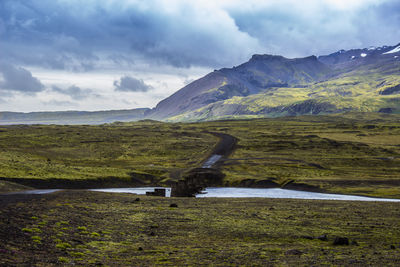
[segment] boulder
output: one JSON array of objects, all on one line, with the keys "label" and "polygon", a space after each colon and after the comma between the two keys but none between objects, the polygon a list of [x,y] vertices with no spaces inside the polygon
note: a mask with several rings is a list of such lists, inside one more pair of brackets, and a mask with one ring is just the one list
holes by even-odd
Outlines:
[{"label": "boulder", "polygon": [[349,245],[349,239],[345,237],[336,237],[333,243],[333,245]]}]

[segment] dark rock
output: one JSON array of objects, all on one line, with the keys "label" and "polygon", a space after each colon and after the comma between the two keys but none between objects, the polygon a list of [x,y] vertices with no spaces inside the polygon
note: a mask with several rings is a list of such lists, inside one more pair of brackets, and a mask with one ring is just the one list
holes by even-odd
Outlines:
[{"label": "dark rock", "polygon": [[138,202],[140,201],[140,198],[136,198],[135,201]]},{"label": "dark rock", "polygon": [[318,169],[326,169],[324,167],[319,164],[315,163],[311,163],[307,164],[311,167],[314,167]]},{"label": "dark rock", "polygon": [[312,240],[315,238],[311,236],[301,236],[301,238],[306,239]]},{"label": "dark rock", "polygon": [[156,188],[154,192],[146,192],[146,195],[149,196],[158,196],[165,197],[166,195],[166,189],[164,188]]},{"label": "dark rock", "polygon": [[292,249],[287,251],[286,251],[285,255],[301,255],[304,253],[301,251],[296,249]]},{"label": "dark rock", "polygon": [[83,244],[85,242],[81,240],[76,238],[74,238],[70,241],[72,241],[79,244]]},{"label": "dark rock", "polygon": [[369,129],[374,129],[377,127],[374,125],[366,125],[362,128]]},{"label": "dark rock", "polygon": [[326,234],[324,234],[322,235],[317,237],[317,239],[318,239],[322,241],[327,241],[328,239]]},{"label": "dark rock", "polygon": [[400,85],[397,85],[392,87],[386,88],[378,93],[381,95],[390,95],[400,93]]},{"label": "dark rock", "polygon": [[169,207],[177,208],[179,206],[175,203],[173,203],[169,205],[171,206]]},{"label": "dark rock", "polygon": [[390,247],[391,249],[395,249],[397,248],[393,245],[391,245]]},{"label": "dark rock", "polygon": [[143,249],[144,248],[140,247],[139,246],[138,251],[143,251]]},{"label": "dark rock", "polygon": [[390,114],[393,113],[393,108],[382,108],[377,112],[382,113]]},{"label": "dark rock", "polygon": [[320,187],[303,183],[293,182],[295,181],[289,181],[280,188],[284,189],[306,191],[316,192],[320,192],[322,191]]},{"label": "dark rock", "polygon": [[273,177],[268,178],[270,179],[259,180],[253,179],[245,179],[240,181],[240,183],[235,184],[236,186],[241,187],[246,187],[265,188],[280,188],[280,184],[276,183],[277,182],[273,181],[277,179]]},{"label": "dark rock", "polygon": [[333,245],[349,245],[349,239],[345,237],[336,237],[333,243]]},{"label": "dark rock", "polygon": [[155,233],[154,232],[150,232],[150,236],[155,236]]},{"label": "dark rock", "polygon": [[255,183],[256,187],[269,188],[279,188],[280,186],[279,184],[273,181],[269,180],[260,180]]},{"label": "dark rock", "polygon": [[350,243],[352,244],[350,245],[359,246],[358,242],[354,240]]}]

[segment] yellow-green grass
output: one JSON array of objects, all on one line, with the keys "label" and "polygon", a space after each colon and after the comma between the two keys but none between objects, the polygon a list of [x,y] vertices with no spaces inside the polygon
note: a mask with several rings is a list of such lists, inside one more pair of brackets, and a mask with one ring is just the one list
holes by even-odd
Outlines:
[{"label": "yellow-green grass", "polygon": [[92,179],[109,177],[128,178],[131,172],[150,174],[156,176],[158,181],[167,178],[172,171],[197,166],[203,160],[217,141],[217,138],[209,134],[182,128],[178,125],[146,122],[140,122],[133,124],[120,124],[96,126],[63,126],[49,125],[17,126],[6,126],[0,127],[0,177],[11,178],[35,178],[42,179],[51,178],[74,179]]}]

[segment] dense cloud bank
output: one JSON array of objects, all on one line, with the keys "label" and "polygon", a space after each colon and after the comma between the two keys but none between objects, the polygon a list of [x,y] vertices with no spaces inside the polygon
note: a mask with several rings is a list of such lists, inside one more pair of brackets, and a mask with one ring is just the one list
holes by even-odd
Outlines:
[{"label": "dense cloud bank", "polygon": [[0,4],[0,45],[6,59],[25,64],[41,65],[49,68],[82,71],[92,70],[102,60],[134,62],[135,58],[140,58],[148,61],[152,64],[167,64],[179,67],[187,67],[194,65],[214,67],[227,66],[244,61],[253,53],[272,53],[290,56],[302,56],[336,51],[340,48],[350,48],[386,44],[395,44],[400,33],[400,23],[398,13],[400,6],[399,1],[318,1],[314,0],[298,1],[291,0],[253,1],[184,1],[166,1],[154,0],[144,1],[68,0],[2,0]]}]

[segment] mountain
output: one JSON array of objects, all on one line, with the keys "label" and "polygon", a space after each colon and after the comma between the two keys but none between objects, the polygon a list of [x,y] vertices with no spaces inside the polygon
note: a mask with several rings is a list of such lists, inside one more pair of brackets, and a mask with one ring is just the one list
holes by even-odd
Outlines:
[{"label": "mountain", "polygon": [[351,111],[364,112],[400,113],[400,44],[393,46],[372,47],[361,49],[341,50],[328,55],[289,59],[282,56],[272,55],[253,55],[249,61],[233,68],[225,68],[214,71],[182,88],[169,97],[159,102],[154,109],[142,109],[88,112],[73,111],[61,112],[44,112],[22,113],[0,112],[0,124],[98,124],[119,121],[133,121],[145,119],[176,121],[191,121],[255,117],[266,117],[289,116],[308,114],[325,114]]},{"label": "mountain", "polygon": [[193,82],[162,101],[148,114],[148,118],[175,121],[191,121],[243,117],[271,117],[291,115],[336,113],[350,111],[396,113],[400,113],[400,44],[394,46],[372,47],[363,49],[341,50],[332,54],[318,57],[312,56],[304,58],[289,59],[281,56],[267,55],[254,55],[248,62],[236,67],[217,70]]},{"label": "mountain", "polygon": [[149,116],[154,119],[163,119],[171,117],[203,107],[209,104],[230,99],[236,96],[244,97],[262,92],[270,88],[281,87],[281,88],[294,87],[298,86],[302,87],[312,82],[318,81],[325,77],[331,71],[329,67],[321,62],[314,56],[296,59],[288,59],[281,56],[267,55],[254,55],[249,61],[237,67],[229,68],[224,68],[210,73],[204,77],[191,83],[159,103]]},{"label": "mountain", "polygon": [[144,119],[146,113],[150,111],[150,109],[142,108],[141,109],[123,110],[97,111],[93,112],[79,111],[48,112],[34,112],[28,113],[6,112],[0,112],[0,124],[4,125],[11,124],[98,124],[109,123],[117,121],[131,121]]}]

